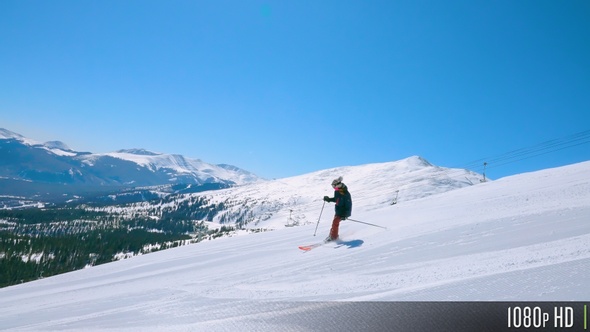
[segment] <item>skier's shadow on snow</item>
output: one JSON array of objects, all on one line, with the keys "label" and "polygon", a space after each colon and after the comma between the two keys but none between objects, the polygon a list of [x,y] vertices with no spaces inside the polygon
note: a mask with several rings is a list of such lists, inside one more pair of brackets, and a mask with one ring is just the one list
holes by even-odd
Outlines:
[{"label": "skier's shadow on snow", "polygon": [[363,245],[364,241],[359,239],[355,239],[357,240],[342,241],[338,242],[338,246],[335,248],[338,248],[344,246],[348,247],[348,249],[355,248],[359,247]]}]

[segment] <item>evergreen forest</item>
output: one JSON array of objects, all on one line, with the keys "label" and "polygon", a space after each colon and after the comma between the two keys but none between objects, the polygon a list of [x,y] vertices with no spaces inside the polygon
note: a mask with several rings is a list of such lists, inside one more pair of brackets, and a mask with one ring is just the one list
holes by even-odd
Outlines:
[{"label": "evergreen forest", "polygon": [[181,208],[157,218],[144,215],[125,215],[91,209],[85,206],[55,206],[51,207],[0,210],[0,287],[4,287],[30,281],[109,262],[223,236],[235,232],[235,228],[227,226],[212,230],[208,229],[204,222],[194,219],[194,212],[183,213]]}]

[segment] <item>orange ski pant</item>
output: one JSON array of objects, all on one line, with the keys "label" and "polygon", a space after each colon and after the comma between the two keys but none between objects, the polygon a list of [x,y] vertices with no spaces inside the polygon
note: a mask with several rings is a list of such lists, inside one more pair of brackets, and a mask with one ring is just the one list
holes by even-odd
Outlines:
[{"label": "orange ski pant", "polygon": [[330,238],[333,239],[338,239],[339,225],[341,221],[342,220],[340,216],[336,215],[335,214],[330,232]]}]

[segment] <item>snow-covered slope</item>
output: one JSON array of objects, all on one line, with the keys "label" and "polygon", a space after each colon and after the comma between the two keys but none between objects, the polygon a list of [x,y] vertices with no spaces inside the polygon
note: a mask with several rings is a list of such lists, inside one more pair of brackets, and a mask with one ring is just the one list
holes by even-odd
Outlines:
[{"label": "snow-covered slope", "polygon": [[[317,242],[326,235],[330,226],[331,213],[324,211],[316,237],[312,236],[315,224],[200,243],[95,267],[0,290],[0,329],[37,330],[139,330],[143,331],[262,330],[275,331],[279,329],[305,330],[291,325],[289,319],[299,310],[292,304],[301,301],[360,301],[451,300],[540,301],[570,300],[587,301],[590,297],[589,277],[590,263],[590,161],[564,167],[519,175],[392,205],[378,203],[386,198],[384,194],[364,200],[362,195],[356,194],[354,215],[357,219],[385,226],[387,230],[347,221],[341,224],[342,243],[323,245],[307,253],[299,251],[297,245]],[[319,216],[321,203],[307,206],[309,215]],[[353,188],[357,185],[352,174],[344,174]],[[332,174],[317,173],[323,179],[332,179]],[[387,185],[375,182],[374,191]],[[291,190],[291,184],[286,180],[285,190]]]}]

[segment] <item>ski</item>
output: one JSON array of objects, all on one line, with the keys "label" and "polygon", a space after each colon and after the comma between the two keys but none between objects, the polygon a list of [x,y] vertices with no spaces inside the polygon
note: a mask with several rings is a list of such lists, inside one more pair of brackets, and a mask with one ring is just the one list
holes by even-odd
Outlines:
[{"label": "ski", "polygon": [[306,252],[323,245],[324,244],[326,243],[322,242],[320,243],[315,243],[315,244],[299,246],[298,248]]},{"label": "ski", "polygon": [[321,246],[328,243],[339,243],[340,240],[338,239],[339,240],[329,241],[324,240],[324,241],[309,245],[307,245],[299,246],[298,248],[304,251],[309,251],[313,249]]}]

